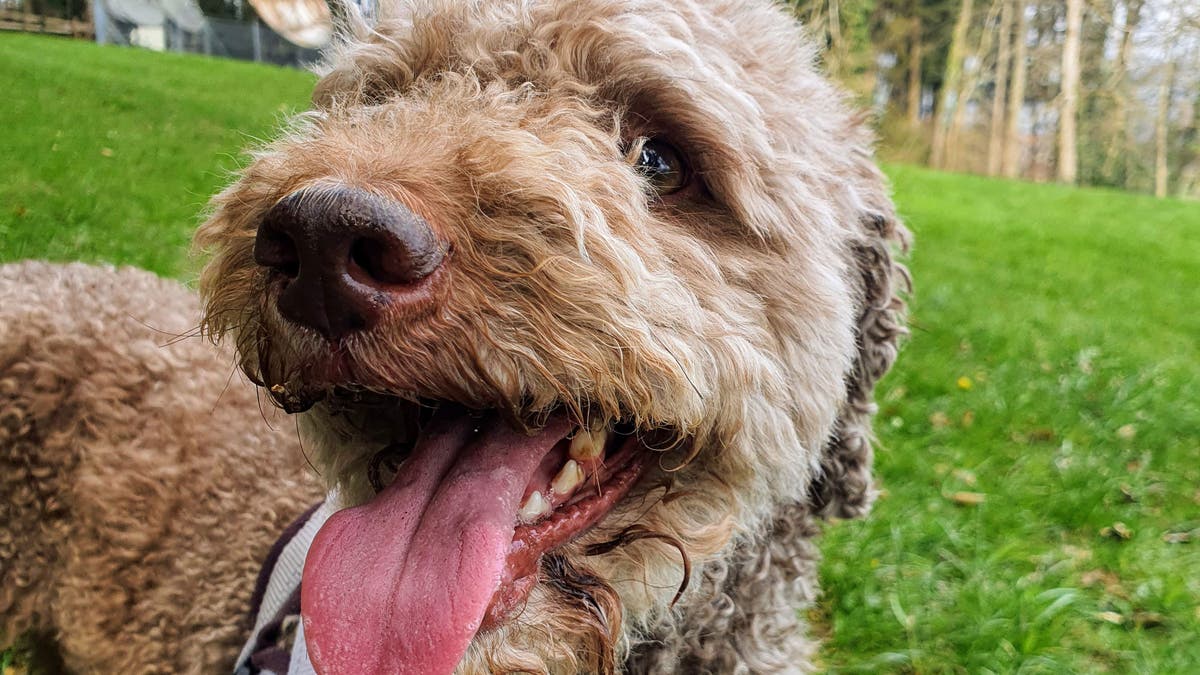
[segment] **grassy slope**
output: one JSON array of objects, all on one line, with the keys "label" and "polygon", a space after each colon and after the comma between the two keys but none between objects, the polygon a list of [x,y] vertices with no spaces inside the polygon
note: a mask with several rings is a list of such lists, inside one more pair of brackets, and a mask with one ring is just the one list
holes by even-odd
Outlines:
[{"label": "grassy slope", "polygon": [[[825,538],[824,601],[811,613],[818,631],[830,632],[822,658],[832,670],[950,672],[1195,671],[1200,657],[1200,362],[1195,280],[1200,279],[1200,206],[1112,193],[1010,183],[894,167],[897,199],[918,239],[911,262],[919,288],[913,305],[914,335],[896,371],[880,387],[880,476],[888,493],[870,520],[833,525]],[[302,105],[312,78],[294,71],[0,34],[0,86],[9,93],[0,143],[0,260],[34,257],[115,261],[187,276],[186,240],[206,197],[224,181],[239,148],[268,134],[280,112]],[[947,496],[960,491],[984,493],[987,501],[976,507],[956,506]],[[1103,537],[1100,531],[1120,520],[1133,532],[1129,541]],[[1195,530],[1192,543],[1167,544],[1163,533]]]},{"label": "grassy slope", "polygon": [[228,172],[238,165],[238,152],[255,138],[267,138],[281,113],[304,106],[313,79],[308,73],[219,60],[101,47],[91,44],[13,34],[0,34],[0,91],[6,92],[0,131],[0,261],[28,257],[122,261],[166,274],[187,274],[187,262],[181,254],[209,196],[228,180]]},{"label": "grassy slope", "polygon": [[[1200,277],[1200,205],[1108,192],[998,181],[897,167],[892,170],[898,204],[918,237],[911,264],[918,286],[912,313],[914,333],[897,370],[881,386],[879,473],[887,494],[869,520],[832,526],[824,545],[826,598],[817,614],[832,630],[825,663],[843,670],[883,668],[924,672],[1193,672],[1200,667],[1200,387],[1200,314],[1194,285]],[[984,504],[966,508],[947,498],[961,491],[987,494]],[[1118,521],[1133,532],[1129,541],[1101,535]],[[1191,531],[1191,543],[1165,543],[1164,533]]]}]

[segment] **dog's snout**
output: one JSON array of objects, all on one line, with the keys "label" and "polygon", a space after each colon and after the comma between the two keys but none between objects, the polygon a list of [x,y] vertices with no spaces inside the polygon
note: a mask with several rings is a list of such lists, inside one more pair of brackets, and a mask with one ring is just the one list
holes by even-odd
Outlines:
[{"label": "dog's snout", "polygon": [[277,299],[279,311],[290,320],[314,329],[330,339],[373,327],[388,308],[419,303],[429,295],[425,287],[444,260],[446,248],[426,221],[403,204],[356,188],[307,188],[284,197],[266,214],[258,228],[254,248],[254,261],[282,276],[284,285]]}]

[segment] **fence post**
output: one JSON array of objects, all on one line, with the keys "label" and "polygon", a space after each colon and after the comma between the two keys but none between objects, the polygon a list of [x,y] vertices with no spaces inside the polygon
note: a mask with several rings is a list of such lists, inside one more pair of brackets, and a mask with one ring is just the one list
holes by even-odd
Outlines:
[{"label": "fence post", "polygon": [[262,50],[259,19],[255,18],[252,23],[252,40],[254,60],[257,62],[262,62]]},{"label": "fence post", "polygon": [[107,44],[107,31],[108,25],[106,9],[104,6],[104,0],[92,0],[92,17],[94,24],[95,41],[99,44]]}]

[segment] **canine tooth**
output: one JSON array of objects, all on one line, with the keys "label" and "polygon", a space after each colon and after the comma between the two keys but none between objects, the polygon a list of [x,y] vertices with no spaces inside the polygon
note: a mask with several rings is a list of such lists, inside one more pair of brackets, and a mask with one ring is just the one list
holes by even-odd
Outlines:
[{"label": "canine tooth", "polygon": [[593,442],[597,456],[602,456],[608,440],[608,427],[603,427],[592,432]]},{"label": "canine tooth", "polygon": [[571,440],[568,452],[571,458],[582,460],[587,459],[593,455],[593,445],[590,433],[584,433],[581,429],[581,432],[575,434]]},{"label": "canine tooth", "polygon": [[522,504],[519,510],[518,515],[519,520],[525,523],[530,523],[550,513],[551,509],[551,505],[543,496],[540,492],[536,491],[528,496]]},{"label": "canine tooth", "polygon": [[563,496],[568,494],[573,491],[582,483],[584,476],[583,471],[575,460],[568,460],[566,462],[551,483],[551,487],[556,495]]},{"label": "canine tooth", "polygon": [[581,461],[588,461],[596,459],[603,454],[605,431],[585,433],[582,430],[571,439],[569,454],[571,458]]}]

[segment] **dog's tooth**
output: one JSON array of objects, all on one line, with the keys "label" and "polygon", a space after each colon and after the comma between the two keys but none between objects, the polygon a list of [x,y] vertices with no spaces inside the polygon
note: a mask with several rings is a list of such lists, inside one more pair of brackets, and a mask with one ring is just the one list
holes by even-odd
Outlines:
[{"label": "dog's tooth", "polygon": [[594,450],[594,444],[592,439],[592,435],[585,430],[580,430],[571,440],[568,453],[571,458],[582,461],[592,459],[596,456]]},{"label": "dog's tooth", "polygon": [[551,512],[551,505],[539,491],[535,491],[530,494],[521,505],[518,513],[518,517],[521,522],[527,524],[531,523],[548,514]]},{"label": "dog's tooth", "polygon": [[569,460],[568,459],[551,483],[551,487],[554,493],[559,496],[564,496],[569,494],[575,490],[582,482],[584,478],[584,472],[575,460]]},{"label": "dog's tooth", "polygon": [[608,440],[608,427],[602,427],[601,429],[595,430],[591,433],[596,455],[598,457],[603,456]]}]

